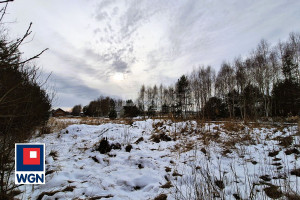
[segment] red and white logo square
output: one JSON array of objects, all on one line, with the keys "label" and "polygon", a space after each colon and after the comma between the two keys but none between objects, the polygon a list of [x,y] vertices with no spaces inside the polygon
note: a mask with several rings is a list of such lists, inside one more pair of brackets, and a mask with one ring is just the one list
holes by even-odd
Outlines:
[{"label": "red and white logo square", "polygon": [[24,148],[23,151],[23,164],[26,165],[40,165],[40,148]]}]

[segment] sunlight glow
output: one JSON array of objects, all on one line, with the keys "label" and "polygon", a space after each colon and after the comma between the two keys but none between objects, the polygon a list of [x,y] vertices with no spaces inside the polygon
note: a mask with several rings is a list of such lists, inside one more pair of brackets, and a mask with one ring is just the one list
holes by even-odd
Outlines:
[{"label": "sunlight glow", "polygon": [[124,74],[119,72],[118,72],[114,74],[112,78],[114,81],[123,81],[124,79]]}]

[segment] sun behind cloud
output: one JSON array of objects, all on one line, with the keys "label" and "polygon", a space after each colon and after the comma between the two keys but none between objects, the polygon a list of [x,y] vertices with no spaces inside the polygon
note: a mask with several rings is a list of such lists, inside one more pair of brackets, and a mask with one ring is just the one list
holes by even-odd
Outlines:
[{"label": "sun behind cloud", "polygon": [[117,81],[123,81],[124,79],[124,74],[119,72],[115,73],[112,77],[112,80],[119,82]]}]

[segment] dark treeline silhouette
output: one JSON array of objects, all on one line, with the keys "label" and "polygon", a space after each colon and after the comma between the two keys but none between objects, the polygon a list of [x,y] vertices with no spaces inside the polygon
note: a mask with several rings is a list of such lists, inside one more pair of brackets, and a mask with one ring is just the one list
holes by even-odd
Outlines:
[{"label": "dark treeline silhouette", "polygon": [[300,34],[290,33],[288,40],[284,42],[280,42],[275,46],[270,46],[266,40],[261,40],[255,49],[245,58],[238,57],[231,62],[223,62],[217,75],[210,65],[206,67],[202,66],[187,75],[182,75],[174,86],[155,85],[152,87],[141,86],[136,104],[143,115],[153,116],[158,115],[171,115],[174,117],[181,117],[185,118],[190,116],[210,119],[227,118],[256,119],[260,117],[288,116],[300,114]]},{"label": "dark treeline silhouette", "polygon": [[[118,117],[127,117],[131,118],[140,115],[140,111],[131,99],[125,101],[125,102],[120,99],[114,99],[110,97],[104,97],[102,96],[97,99],[90,102],[89,105],[83,107],[83,113],[82,113],[84,116],[97,117],[109,117],[110,119],[114,119]],[[81,115],[81,109],[81,105],[75,105],[72,110],[72,114],[73,116],[77,116]]]},{"label": "dark treeline silhouette", "polygon": [[[117,109],[122,106],[122,100],[118,100],[108,97],[104,97],[102,96],[97,99],[92,101],[86,106],[83,107],[83,113],[85,116],[100,117],[106,117],[110,116],[112,118],[116,118],[117,116],[116,109]],[[74,106],[73,109],[74,111],[74,107],[76,110],[76,106]],[[81,109],[81,106],[79,105],[77,105],[77,107],[80,106]]]}]

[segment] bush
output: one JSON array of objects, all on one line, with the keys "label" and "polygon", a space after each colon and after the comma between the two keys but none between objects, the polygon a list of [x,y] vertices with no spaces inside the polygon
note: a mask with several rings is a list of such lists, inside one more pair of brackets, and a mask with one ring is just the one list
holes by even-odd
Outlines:
[{"label": "bush", "polygon": [[140,113],[139,109],[135,106],[124,106],[124,116],[127,117],[131,118],[136,117],[140,114]]},{"label": "bush", "polygon": [[111,110],[109,114],[109,118],[112,120],[117,118],[117,112],[115,110]]},{"label": "bush", "polygon": [[[39,57],[45,50],[33,57],[23,61],[21,57],[22,53],[19,51],[19,47],[22,43],[30,34],[31,23],[23,37],[16,40],[10,41],[5,37],[3,32],[0,33],[0,178],[1,176],[0,183],[0,199],[7,199],[12,198],[11,194],[13,194],[12,190],[15,188],[14,184],[10,180],[10,176],[14,166],[14,149],[15,143],[25,142],[34,132],[37,128],[45,125],[50,115],[51,99],[45,90],[41,85],[41,80],[38,80],[39,75],[39,71],[36,67],[31,65],[29,61]],[[5,13],[6,7],[0,11]]]},{"label": "bush", "polygon": [[105,154],[111,151],[112,148],[107,139],[108,138],[103,138],[100,142],[100,144],[97,148],[96,150],[100,152],[101,154]]}]

